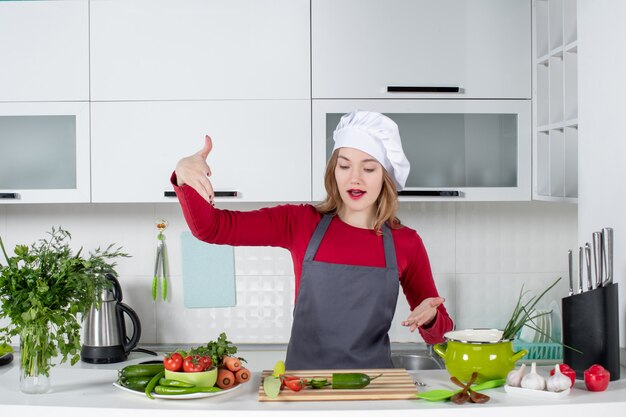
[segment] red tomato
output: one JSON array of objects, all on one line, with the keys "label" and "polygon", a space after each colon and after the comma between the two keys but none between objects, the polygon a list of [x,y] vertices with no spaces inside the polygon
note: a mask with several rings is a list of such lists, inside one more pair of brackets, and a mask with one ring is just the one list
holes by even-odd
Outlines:
[{"label": "red tomato", "polygon": [[301,390],[304,386],[304,381],[298,378],[299,379],[292,379],[284,380],[285,386],[291,390],[296,392]]},{"label": "red tomato", "polygon": [[284,375],[284,374],[280,376],[281,382],[281,388],[286,386],[286,381],[291,380],[298,380],[301,378],[294,376],[288,375]]},{"label": "red tomato", "polygon": [[200,356],[198,360],[199,360],[199,363],[203,365],[205,370],[207,370],[211,367],[212,363],[212,360],[210,356]]},{"label": "red tomato", "polygon": [[584,381],[586,386],[589,391],[604,391],[608,386],[610,379],[610,373],[604,368],[600,365],[595,364],[591,366],[591,367],[584,371]]},{"label": "red tomato", "polygon": [[[559,369],[561,373],[570,378],[571,382],[570,388],[574,386],[576,378],[576,373],[569,365],[565,364],[559,364]],[[550,376],[554,375],[555,371],[553,368],[550,372]]]},{"label": "red tomato", "polygon": [[197,356],[188,356],[184,358],[183,364],[183,368],[184,372],[201,372],[205,370],[204,364],[200,363],[200,356],[195,355]]},{"label": "red tomato", "polygon": [[163,361],[165,369],[176,372],[180,371],[183,365],[183,358],[181,354],[176,352],[170,355],[165,357]]}]

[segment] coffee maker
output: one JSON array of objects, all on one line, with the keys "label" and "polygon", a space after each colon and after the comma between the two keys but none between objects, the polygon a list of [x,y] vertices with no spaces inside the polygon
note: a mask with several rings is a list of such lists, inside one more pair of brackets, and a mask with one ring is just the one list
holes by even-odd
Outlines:
[{"label": "coffee maker", "polygon": [[[84,332],[83,345],[81,351],[81,360],[85,362],[99,364],[114,363],[126,360],[131,350],[136,347],[141,335],[141,326],[138,316],[135,311],[122,302],[122,291],[119,282],[115,276],[109,273],[105,277],[112,282],[112,287],[101,291],[101,302],[98,308],[93,306],[84,320]],[[131,338],[127,336],[124,316],[126,315],[132,320],[133,332]]]}]

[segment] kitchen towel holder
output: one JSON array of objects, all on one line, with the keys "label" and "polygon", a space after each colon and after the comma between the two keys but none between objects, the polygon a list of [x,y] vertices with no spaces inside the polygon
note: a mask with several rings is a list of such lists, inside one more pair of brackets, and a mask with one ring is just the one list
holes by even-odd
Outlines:
[{"label": "kitchen towel holder", "polygon": [[[597,364],[601,365],[610,372],[610,381],[620,379],[619,324],[618,283],[613,283],[606,286],[566,297],[562,299],[563,357],[563,361],[576,371],[576,379],[584,379],[584,371],[592,365]],[[582,353],[573,350],[565,346],[574,347]]]}]

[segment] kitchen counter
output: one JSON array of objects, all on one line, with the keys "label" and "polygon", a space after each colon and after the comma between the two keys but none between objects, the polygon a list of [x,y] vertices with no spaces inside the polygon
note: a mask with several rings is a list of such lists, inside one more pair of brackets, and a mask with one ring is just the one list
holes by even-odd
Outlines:
[{"label": "kitchen counter", "polygon": [[[555,413],[566,413],[568,417],[596,415],[621,415],[626,404],[626,378],[611,383],[607,392],[593,393],[586,390],[582,381],[577,381],[575,387],[568,396],[558,399],[532,399],[507,393],[501,388],[485,391],[492,397],[488,403],[456,405],[449,402],[430,403],[423,400],[303,402],[261,403],[256,399],[261,378],[259,372],[254,372],[252,380],[234,391],[210,398],[187,400],[151,400],[146,397],[127,393],[111,385],[117,379],[117,370],[129,364],[141,362],[151,358],[144,355],[136,355],[127,362],[109,365],[94,365],[81,363],[73,367],[62,365],[51,370],[51,392],[32,396],[19,392],[18,357],[9,365],[0,368],[0,415],[29,415],[44,413],[46,417],[61,416],[65,417],[130,416],[138,417],[177,416],[206,416],[212,411],[220,415],[237,416],[274,416],[282,414],[292,416],[344,416],[348,413],[363,416],[416,416],[427,411],[429,416],[478,416],[482,417],[507,415],[512,416],[547,416],[554,417]],[[453,389],[447,371],[442,370],[410,371],[413,378],[428,385],[420,390]],[[549,368],[544,366],[539,371],[547,376]],[[622,375],[626,375],[626,369],[622,369]]]}]

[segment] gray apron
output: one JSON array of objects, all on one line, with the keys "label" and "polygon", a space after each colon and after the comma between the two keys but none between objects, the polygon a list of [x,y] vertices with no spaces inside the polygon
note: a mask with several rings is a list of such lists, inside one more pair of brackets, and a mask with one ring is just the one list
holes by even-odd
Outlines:
[{"label": "gray apron", "polygon": [[385,224],[383,228],[383,239],[386,267],[371,267],[336,264],[314,261],[315,255],[333,216],[327,214],[320,221],[309,243],[304,258],[300,286],[295,308],[291,335],[286,358],[286,367],[291,370],[316,369],[392,368],[388,333],[397,303],[399,280],[394,244],[390,228]]}]

